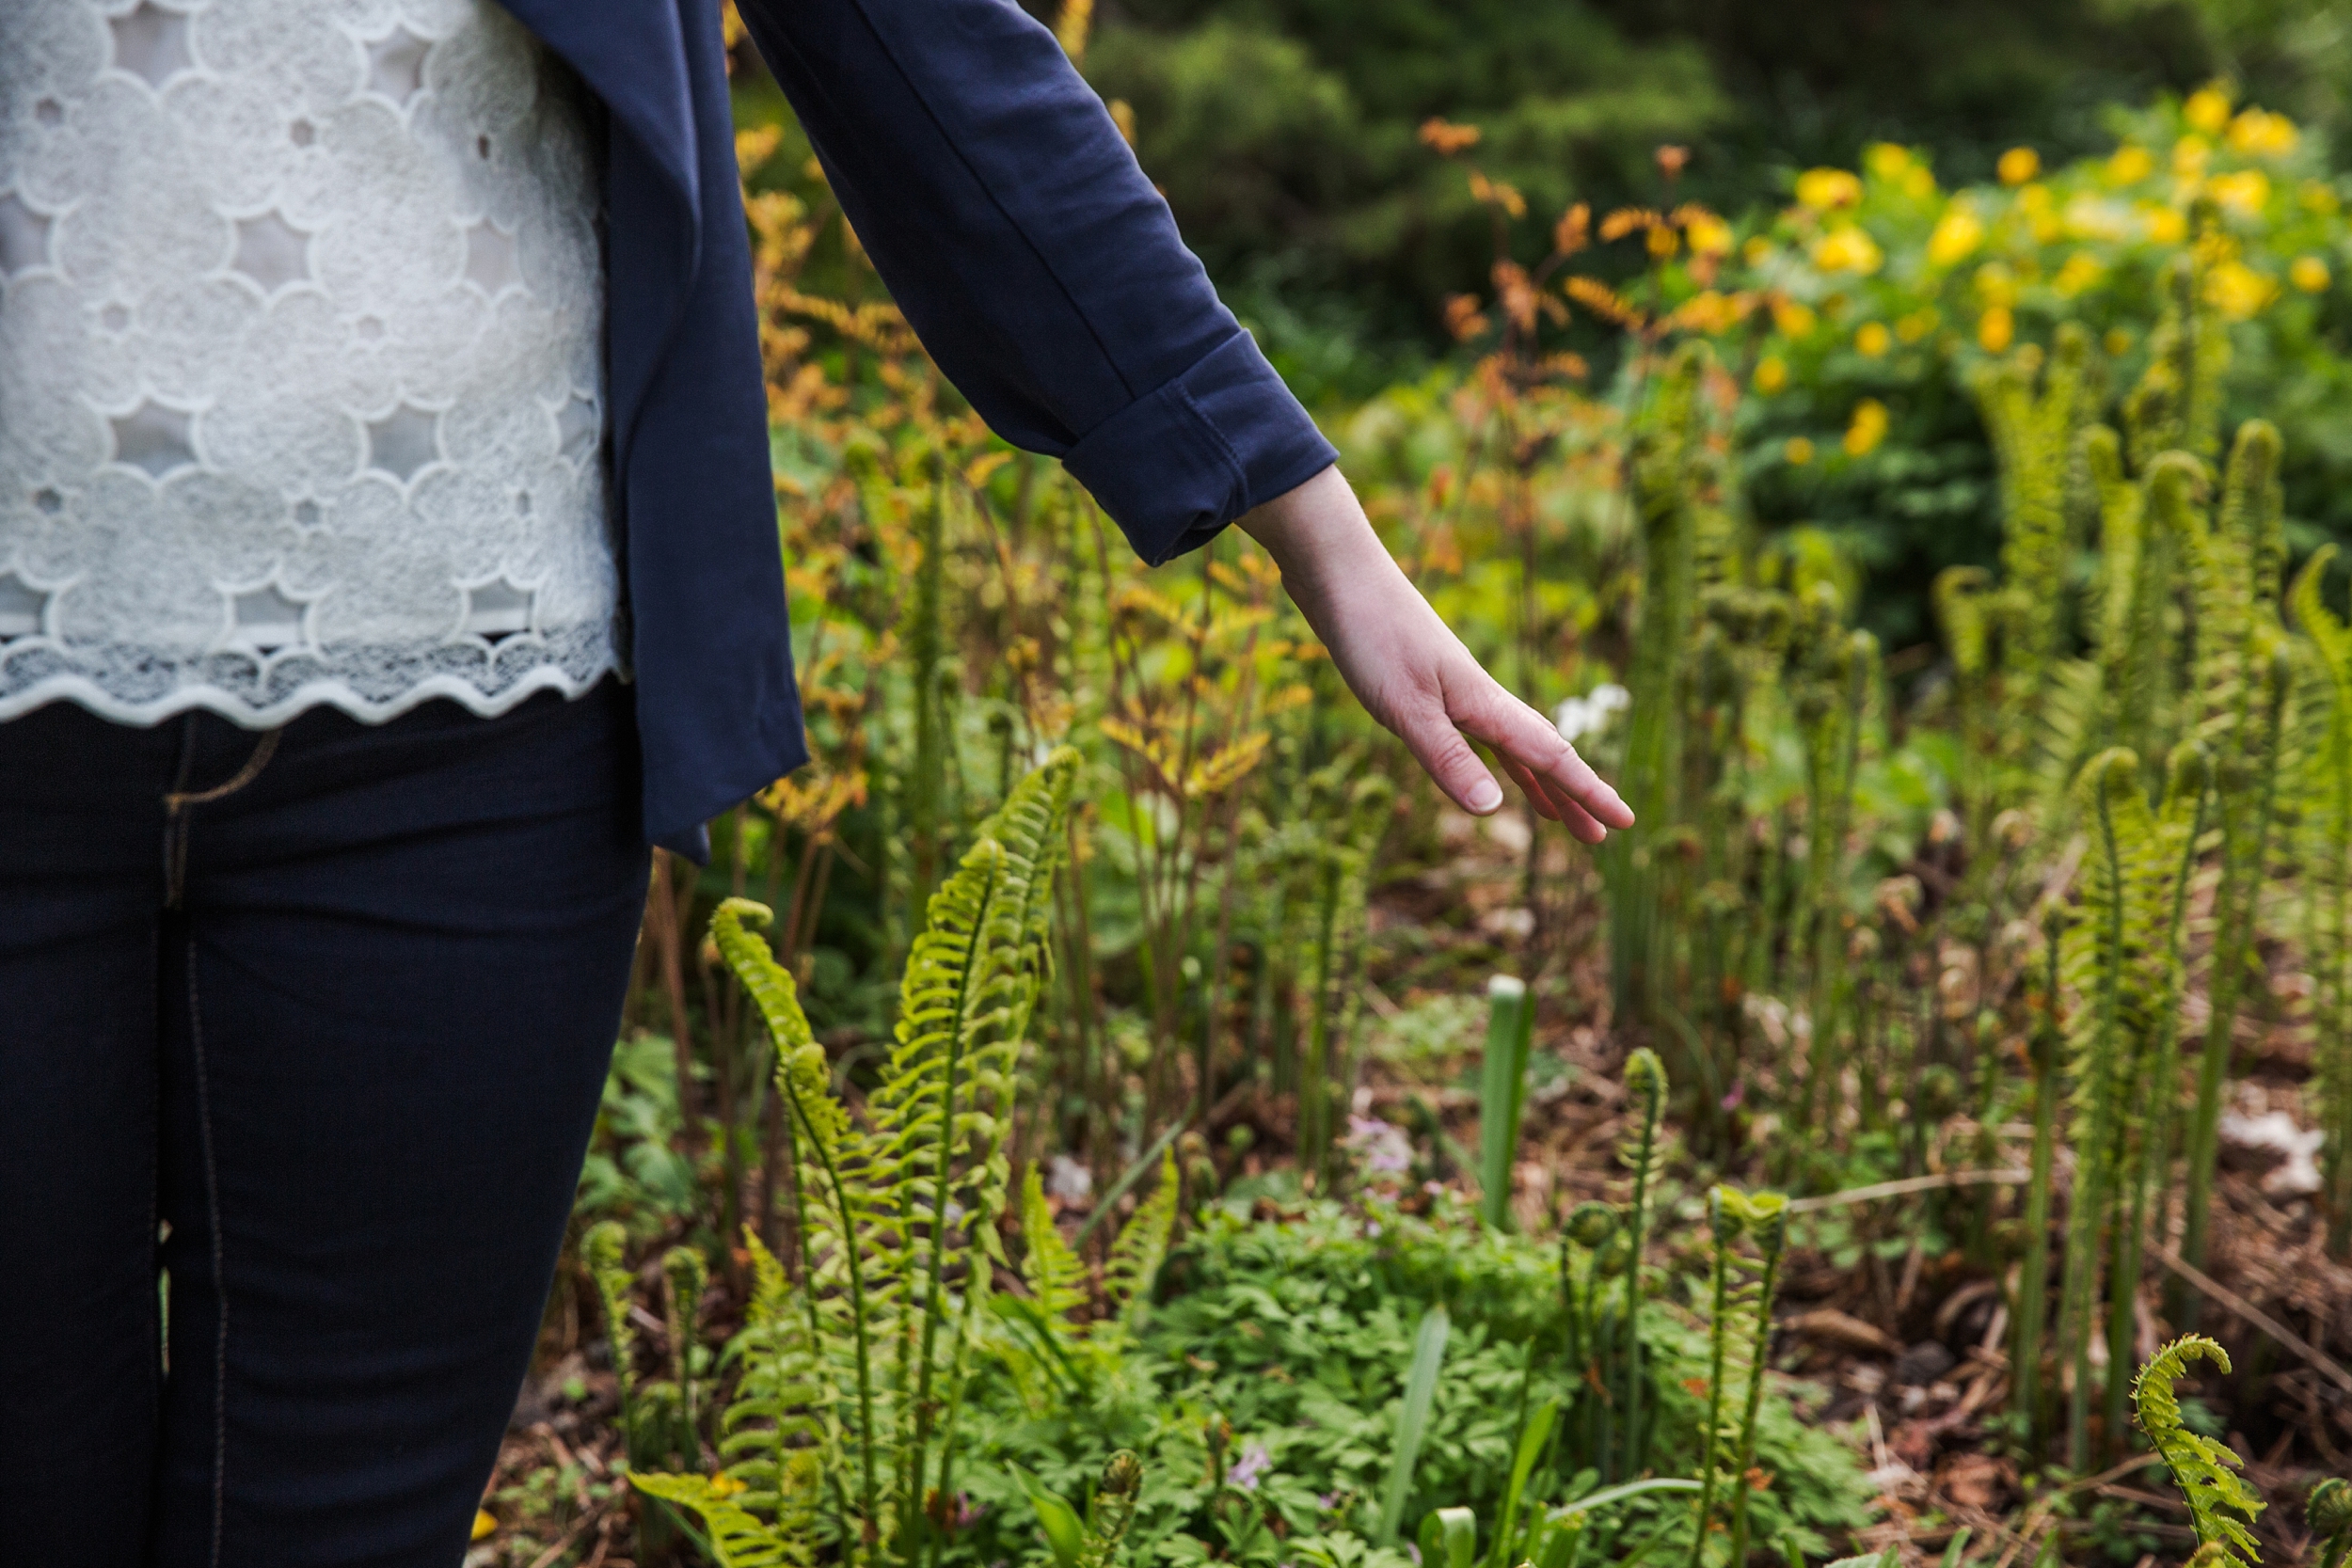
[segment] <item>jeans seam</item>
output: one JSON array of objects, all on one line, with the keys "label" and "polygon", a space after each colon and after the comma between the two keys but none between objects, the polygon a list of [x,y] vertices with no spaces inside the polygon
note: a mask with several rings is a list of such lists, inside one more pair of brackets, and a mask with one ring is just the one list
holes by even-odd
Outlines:
[{"label": "jeans seam", "polygon": [[203,1164],[216,1318],[215,1358],[215,1440],[210,1566],[218,1568],[222,1560],[225,1512],[227,1362],[229,1322],[229,1306],[225,1274],[225,1245],[210,1099],[209,1074],[203,1042],[198,979],[199,954],[192,937],[187,950],[189,1026],[196,1084],[199,1146]]},{"label": "jeans seam", "polygon": [[[180,909],[184,895],[191,807],[218,801],[238,793],[257,780],[276,754],[283,731],[266,731],[240,770],[224,784],[198,793],[177,788],[164,797],[167,819],[167,873],[166,908]],[[183,755],[181,784],[184,784],[187,761]]]}]

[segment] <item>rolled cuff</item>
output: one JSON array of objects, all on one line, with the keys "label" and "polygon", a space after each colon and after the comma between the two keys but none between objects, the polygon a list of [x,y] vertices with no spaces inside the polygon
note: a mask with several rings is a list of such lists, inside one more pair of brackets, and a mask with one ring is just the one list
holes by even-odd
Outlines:
[{"label": "rolled cuff", "polygon": [[1086,435],[1063,458],[1065,467],[1119,525],[1137,555],[1153,567],[1205,544],[1235,517],[1296,487],[1337,461],[1337,454],[1246,332],[1239,330],[1178,377],[1132,404]]}]

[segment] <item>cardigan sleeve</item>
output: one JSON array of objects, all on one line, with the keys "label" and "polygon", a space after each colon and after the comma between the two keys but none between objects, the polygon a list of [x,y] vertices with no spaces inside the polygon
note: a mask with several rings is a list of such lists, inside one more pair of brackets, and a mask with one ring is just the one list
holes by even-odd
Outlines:
[{"label": "cardigan sleeve", "polygon": [[1337,454],[1220,300],[1105,110],[1047,30],[1009,0],[738,0],[747,28],[788,96],[864,247],[931,356],[995,432],[1016,446],[1059,457],[1152,565],[1203,544],[1233,517],[1306,482]]}]

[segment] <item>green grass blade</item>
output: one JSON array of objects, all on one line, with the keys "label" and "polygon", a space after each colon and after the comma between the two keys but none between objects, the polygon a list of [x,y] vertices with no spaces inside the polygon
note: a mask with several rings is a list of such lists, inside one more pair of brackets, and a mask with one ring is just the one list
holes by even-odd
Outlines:
[{"label": "green grass blade", "polygon": [[1450,1332],[1450,1320],[1442,1305],[1432,1307],[1418,1326],[1403,1402],[1400,1408],[1391,1465],[1383,1491],[1383,1504],[1375,1544],[1387,1546],[1396,1541],[1410,1491],[1412,1479],[1430,1421],[1438,1378]]}]

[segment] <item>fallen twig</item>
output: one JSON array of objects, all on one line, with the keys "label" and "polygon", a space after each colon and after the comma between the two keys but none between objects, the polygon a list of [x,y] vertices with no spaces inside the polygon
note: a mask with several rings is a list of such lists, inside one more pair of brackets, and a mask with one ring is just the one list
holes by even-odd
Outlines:
[{"label": "fallen twig", "polygon": [[2348,1394],[2352,1394],[2352,1373],[2313,1345],[2162,1244],[2155,1243],[2150,1248],[2155,1258],[2193,1287],[2296,1354],[2311,1367]]},{"label": "fallen twig", "polygon": [[1964,1186],[1994,1184],[2018,1185],[2029,1180],[2030,1171],[2021,1168],[1975,1171],[1945,1172],[1888,1181],[1791,1201],[1788,1206],[1790,1212],[1811,1212],[1825,1209],[1930,1191]]}]

